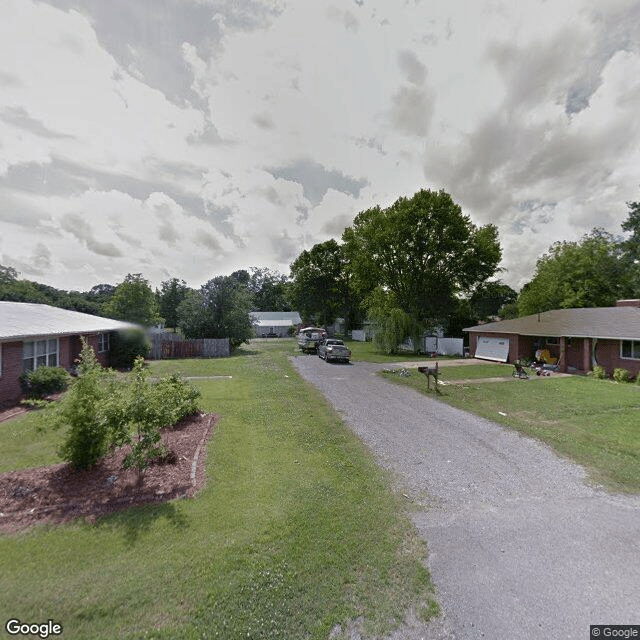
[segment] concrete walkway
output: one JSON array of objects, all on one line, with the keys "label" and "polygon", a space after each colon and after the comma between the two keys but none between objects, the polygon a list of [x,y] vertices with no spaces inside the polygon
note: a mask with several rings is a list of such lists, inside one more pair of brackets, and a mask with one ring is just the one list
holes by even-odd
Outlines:
[{"label": "concrete walkway", "polygon": [[380,364],[330,365],[312,356],[293,358],[296,369],[325,395],[349,425],[372,450],[380,465],[392,472],[400,490],[412,500],[411,518],[429,546],[429,565],[443,612],[441,619],[425,627],[414,623],[395,634],[394,639],[449,638],[464,640],[588,640],[590,624],[640,624],[640,496],[613,495],[587,484],[584,469],[556,455],[550,448],[498,425],[446,405],[435,399],[385,381],[375,374]]}]

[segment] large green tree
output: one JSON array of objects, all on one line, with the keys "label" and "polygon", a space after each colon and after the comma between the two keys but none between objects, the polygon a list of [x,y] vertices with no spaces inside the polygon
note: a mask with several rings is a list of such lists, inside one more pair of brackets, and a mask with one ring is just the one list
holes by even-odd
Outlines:
[{"label": "large green tree", "polygon": [[176,329],[178,325],[178,319],[177,310],[179,305],[185,298],[189,289],[185,281],[174,277],[162,282],[159,290],[156,290],[156,294],[160,315],[164,318],[166,327]]},{"label": "large green tree", "polygon": [[344,247],[332,239],[325,242],[316,244],[309,250],[303,251],[290,266],[292,282],[289,291],[291,304],[304,318],[322,325],[333,323],[337,317],[345,318],[350,327],[356,321],[360,307],[360,298],[353,289],[351,282],[351,275]]},{"label": "large green tree", "polygon": [[631,281],[631,295],[634,297],[640,297],[640,202],[628,202],[627,204],[629,211],[627,220],[622,223],[622,229],[627,232],[630,232],[630,236],[623,242],[621,246],[628,264],[629,273]]},{"label": "large green tree", "polygon": [[292,311],[291,306],[287,297],[288,281],[287,276],[267,268],[252,267],[248,285],[248,287],[253,296],[253,310],[258,311],[273,311],[277,312]]},{"label": "large green tree", "polygon": [[252,297],[247,287],[235,276],[218,276],[211,279],[197,291],[190,290],[178,308],[178,325],[186,338],[229,338],[231,347],[235,348],[253,337],[253,328],[250,316]]},{"label": "large green tree", "polygon": [[161,320],[159,313],[156,297],[148,281],[141,274],[127,274],[123,282],[117,285],[112,297],[104,303],[102,309],[104,314],[108,317],[139,324],[145,326],[152,326]]},{"label": "large green tree", "polygon": [[624,256],[621,244],[609,233],[599,228],[595,228],[576,242],[555,242],[537,262],[533,279],[522,287],[517,302],[519,316],[524,316],[554,309],[614,306],[617,300],[629,296],[631,292],[631,286],[628,260]]},{"label": "large green tree", "polygon": [[456,305],[457,294],[471,290],[495,273],[501,257],[497,228],[492,224],[477,228],[445,191],[420,190],[411,198],[401,198],[387,208],[375,207],[359,213],[352,224],[343,234],[346,254],[358,289],[366,295],[379,285],[394,295],[399,307],[415,319],[426,324],[442,324]]},{"label": "large green tree", "polygon": [[470,311],[472,317],[477,320],[486,320],[499,314],[500,309],[509,304],[515,303],[519,294],[509,286],[498,280],[496,281],[486,282],[482,283],[476,287],[469,299]]}]

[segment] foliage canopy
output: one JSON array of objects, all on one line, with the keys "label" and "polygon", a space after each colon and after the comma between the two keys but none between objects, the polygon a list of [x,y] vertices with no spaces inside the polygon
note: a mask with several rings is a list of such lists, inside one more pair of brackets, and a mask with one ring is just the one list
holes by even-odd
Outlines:
[{"label": "foliage canopy", "polygon": [[179,327],[186,338],[229,338],[231,347],[235,348],[244,342],[248,342],[253,336],[253,327],[250,316],[252,297],[247,287],[234,276],[218,276],[211,279],[201,287],[199,291],[189,291],[177,310]]},{"label": "foliage canopy", "polygon": [[352,287],[349,266],[343,246],[332,239],[325,242],[314,245],[311,250],[304,250],[291,265],[292,283],[290,289],[290,298],[292,306],[298,310],[304,319],[311,320],[320,325],[332,324],[337,317],[343,317],[352,322],[358,310],[358,297]]},{"label": "foliage canopy", "polygon": [[456,294],[470,290],[494,274],[501,258],[501,252],[497,229],[493,224],[477,228],[445,191],[420,190],[411,198],[401,198],[386,209],[377,206],[357,214],[352,227],[346,229],[343,235],[346,253],[358,289],[368,295],[378,284],[394,295],[400,308],[417,320],[428,323],[444,319],[454,306]]},{"label": "foliage canopy", "polygon": [[517,301],[519,315],[524,316],[554,309],[614,306],[617,300],[629,296],[631,284],[629,278],[628,261],[624,259],[620,245],[611,234],[599,228],[595,228],[576,242],[556,242],[550,248],[537,262],[535,274],[532,280],[523,287]]},{"label": "foliage canopy", "polygon": [[127,275],[123,282],[116,286],[113,296],[103,305],[103,312],[109,317],[146,326],[151,326],[158,323],[161,319],[159,313],[156,297],[147,280],[143,278],[141,273]]}]

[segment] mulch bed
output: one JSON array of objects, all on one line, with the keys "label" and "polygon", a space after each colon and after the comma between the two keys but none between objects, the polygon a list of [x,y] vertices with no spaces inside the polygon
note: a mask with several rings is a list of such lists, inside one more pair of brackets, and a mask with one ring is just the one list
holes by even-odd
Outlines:
[{"label": "mulch bed", "polygon": [[199,414],[183,421],[177,425],[161,430],[163,441],[171,453],[165,461],[150,465],[144,473],[141,482],[137,469],[122,469],[123,458],[130,452],[130,446],[125,446],[106,457],[89,470],[77,471],[67,462],[53,466],[22,470],[0,474],[0,532],[9,533],[21,530],[36,524],[59,524],[82,516],[93,522],[100,516],[136,505],[161,502],[180,497],[191,497],[203,486],[205,481],[204,462],[207,441],[211,437],[218,416],[211,414]]}]

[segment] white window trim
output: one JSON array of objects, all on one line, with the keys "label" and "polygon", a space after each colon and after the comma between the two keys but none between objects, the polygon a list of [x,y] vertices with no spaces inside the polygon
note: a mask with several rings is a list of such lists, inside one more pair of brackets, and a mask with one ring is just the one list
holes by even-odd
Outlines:
[{"label": "white window trim", "polygon": [[[104,353],[109,351],[110,345],[110,334],[107,332],[98,334],[98,353]],[[104,347],[106,341],[106,349]],[[102,350],[100,347],[102,342]]]},{"label": "white window trim", "polygon": [[637,350],[633,347],[634,343],[638,345],[638,353],[640,353],[640,340],[620,340],[620,358],[624,360],[631,360],[636,361],[640,360],[640,356],[636,357],[623,356],[623,345],[626,341],[632,343],[632,347],[631,349],[632,353]]},{"label": "white window trim", "polygon": [[[55,338],[41,338],[34,340],[24,340],[22,344],[23,344],[23,356],[21,362],[22,364],[27,359],[24,356],[24,346],[26,343],[30,343],[34,344],[33,354],[32,358],[33,362],[33,368],[30,370],[35,370],[38,368],[37,364],[37,360],[38,356],[36,352],[35,344],[43,340],[47,342]],[[59,366],[60,358],[60,348],[59,339],[60,338],[56,337],[56,353],[55,351],[56,359],[56,367]],[[48,361],[49,351],[47,350],[46,354],[47,363]]]}]

